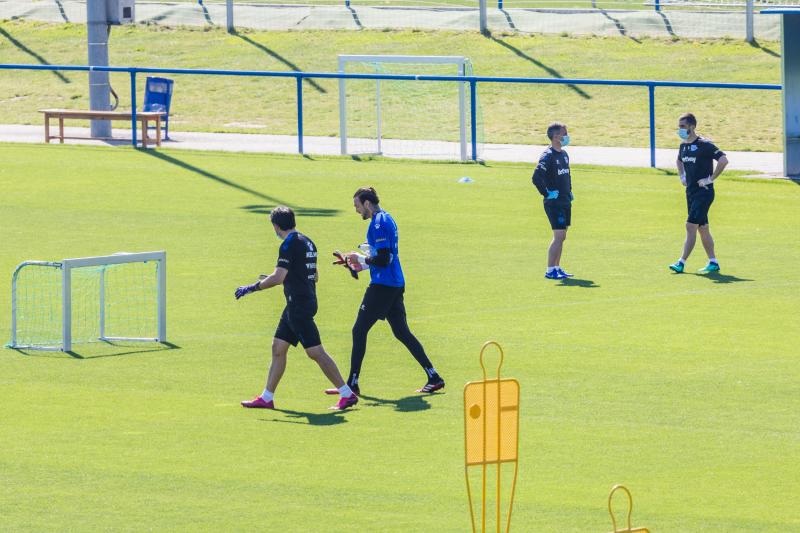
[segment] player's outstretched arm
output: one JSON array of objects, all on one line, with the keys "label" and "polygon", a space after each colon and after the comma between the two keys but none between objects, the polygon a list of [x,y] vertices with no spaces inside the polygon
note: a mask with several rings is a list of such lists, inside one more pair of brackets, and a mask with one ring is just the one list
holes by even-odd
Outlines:
[{"label": "player's outstretched arm", "polygon": [[266,289],[283,283],[287,274],[287,269],[280,267],[276,267],[272,274],[265,276],[261,275],[259,280],[252,284],[238,287],[235,292],[235,297],[237,300],[250,293]]}]

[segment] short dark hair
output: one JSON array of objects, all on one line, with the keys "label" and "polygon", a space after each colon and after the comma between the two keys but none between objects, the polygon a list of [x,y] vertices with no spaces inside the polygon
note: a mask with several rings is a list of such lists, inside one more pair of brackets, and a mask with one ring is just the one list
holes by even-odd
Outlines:
[{"label": "short dark hair", "polygon": [[554,135],[558,132],[563,128],[567,128],[565,124],[558,122],[553,122],[548,126],[547,131],[547,135],[550,140],[552,140]]},{"label": "short dark hair", "polygon": [[284,231],[295,228],[295,214],[291,208],[284,206],[277,206],[270,212],[270,221]]},{"label": "short dark hair", "polygon": [[353,197],[358,199],[362,204],[366,201],[370,201],[374,205],[379,204],[379,198],[376,191],[373,187],[360,187],[355,193]]},{"label": "short dark hair", "polygon": [[696,117],[691,113],[684,113],[679,117],[679,121],[685,120],[689,125],[694,126],[696,127],[697,123]]}]

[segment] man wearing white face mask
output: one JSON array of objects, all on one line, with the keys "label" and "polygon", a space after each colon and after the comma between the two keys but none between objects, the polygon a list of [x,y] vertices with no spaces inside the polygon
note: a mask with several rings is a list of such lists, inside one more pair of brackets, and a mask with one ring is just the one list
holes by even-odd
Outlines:
[{"label": "man wearing white face mask", "polygon": [[[687,113],[679,116],[678,135],[682,139],[676,164],[682,184],[686,187],[686,193],[688,216],[686,223],[686,238],[680,259],[668,267],[676,273],[682,273],[686,262],[696,243],[696,235],[699,230],[703,246],[708,256],[708,264],[698,272],[704,273],[717,272],[720,267],[715,255],[714,242],[710,232],[708,216],[708,212],[715,196],[713,183],[728,164],[727,156],[709,140],[696,134],[697,121],[693,114]],[[713,160],[718,161],[715,169]]]},{"label": "man wearing white face mask", "polygon": [[547,269],[545,275],[547,279],[563,279],[572,277],[572,274],[567,274],[559,265],[567,230],[571,223],[571,203],[573,199],[571,184],[571,179],[568,154],[562,149],[568,145],[570,140],[566,125],[556,122],[548,126],[547,135],[551,142],[550,146],[541,154],[538,164],[532,177],[532,182],[543,198],[544,209],[550,223],[553,234],[553,239],[548,249]]}]

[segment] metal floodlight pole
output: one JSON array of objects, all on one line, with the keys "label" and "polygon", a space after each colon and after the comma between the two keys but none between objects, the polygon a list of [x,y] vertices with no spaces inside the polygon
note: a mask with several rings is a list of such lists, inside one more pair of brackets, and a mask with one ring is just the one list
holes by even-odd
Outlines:
[{"label": "metal floodlight pole", "polygon": [[228,33],[235,33],[234,17],[233,0],[226,0],[226,9],[227,29]]},{"label": "metal floodlight pole", "polygon": [[488,34],[487,13],[487,0],[479,0],[479,26],[481,34],[486,35]]},{"label": "metal floodlight pole", "polygon": [[794,12],[782,15],[782,34],[783,40],[782,49],[783,111],[784,133],[784,173],[788,176],[800,179],[800,9]]},{"label": "metal floodlight pole", "polygon": [[750,43],[754,42],[754,0],[746,0],[746,42]]},{"label": "metal floodlight pole", "polygon": [[[87,10],[88,60],[89,66],[101,66],[105,67],[109,65],[108,42],[109,26],[106,5],[106,0],[86,0]],[[110,110],[110,94],[109,73],[101,71],[89,71],[90,110],[106,111]],[[91,137],[111,137],[111,122],[107,120],[91,120]]]}]

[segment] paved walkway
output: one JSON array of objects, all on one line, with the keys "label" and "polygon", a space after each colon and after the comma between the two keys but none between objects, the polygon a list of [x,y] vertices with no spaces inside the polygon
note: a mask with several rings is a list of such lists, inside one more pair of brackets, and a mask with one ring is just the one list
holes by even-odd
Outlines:
[{"label": "paved walkway", "polygon": [[[298,152],[297,138],[293,136],[256,134],[206,133],[196,132],[170,132],[171,141],[164,141],[161,148],[264,153],[283,153],[294,154]],[[650,160],[649,149],[640,148],[572,146],[568,149],[572,163],[609,166],[648,167]],[[450,160],[457,159],[459,152],[459,143],[436,141],[408,141],[387,139],[382,142],[383,156],[419,159]],[[730,162],[729,169],[750,171],[764,177],[783,177],[783,153],[763,152],[727,152]],[[534,163],[545,146],[538,145],[484,144],[482,148],[481,159],[488,161]],[[43,143],[44,127],[27,125],[0,125],[0,142]],[[311,155],[340,155],[340,142],[338,137],[323,137],[305,136],[304,141],[304,152]],[[85,139],[68,139],[64,141],[70,144],[111,145],[130,145],[130,130],[114,129],[112,135],[120,140],[108,142]],[[659,168],[675,168],[676,149],[656,149],[656,163]],[[89,128],[75,127],[66,127],[65,132],[68,136],[89,137]],[[354,144],[366,145],[369,141],[356,139]]]},{"label": "paved walkway", "polygon": [[[658,12],[653,9],[568,9],[538,8],[531,2],[524,8],[497,9],[497,1],[489,0],[487,8],[487,22],[490,30],[532,33],[641,37],[684,38],[726,38],[745,39],[745,15],[742,7],[728,12],[718,10],[693,11],[665,8]],[[346,8],[343,1],[338,5],[312,5],[316,0],[301,0],[279,4],[274,5],[235,3],[234,21],[237,27],[264,30],[330,30],[395,29],[410,28],[448,30],[477,30],[479,26],[479,12],[474,1],[470,7],[436,4],[435,0],[421,0],[417,6],[381,5],[362,5],[356,1]],[[182,3],[140,1],[136,2],[135,16],[138,23],[172,26],[227,26],[225,1],[186,2]],[[67,0],[0,0],[0,19],[25,18],[42,21],[84,23],[86,19],[85,1]],[[760,40],[780,40],[780,17],[756,13],[754,20],[755,37]]]}]

